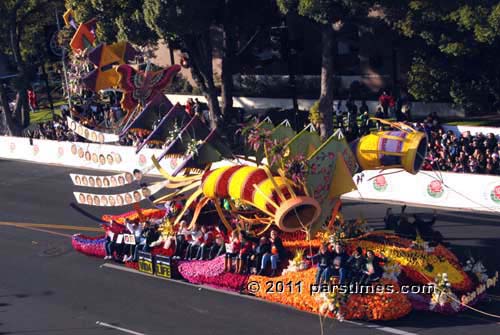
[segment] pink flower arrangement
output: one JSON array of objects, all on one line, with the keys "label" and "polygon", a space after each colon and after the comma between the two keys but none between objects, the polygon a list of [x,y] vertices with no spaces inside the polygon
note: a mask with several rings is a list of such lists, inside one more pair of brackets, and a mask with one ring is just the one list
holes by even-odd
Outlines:
[{"label": "pink flower arrangement", "polygon": [[198,284],[202,284],[224,289],[234,291],[239,291],[246,285],[249,276],[225,272],[224,271],[224,255],[208,261],[198,261],[184,262],[180,263],[178,269],[183,278],[184,278],[191,283]]}]

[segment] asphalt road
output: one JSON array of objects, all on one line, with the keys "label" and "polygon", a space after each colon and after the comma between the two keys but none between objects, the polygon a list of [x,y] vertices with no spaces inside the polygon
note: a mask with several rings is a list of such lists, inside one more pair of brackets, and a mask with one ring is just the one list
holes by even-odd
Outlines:
[{"label": "asphalt road", "polygon": [[[78,231],[49,228],[45,225],[68,225],[90,227],[98,227],[98,222],[92,218],[105,214],[102,210],[85,208],[84,214],[71,207],[73,187],[68,175],[74,169],[0,160],[0,334],[133,334],[267,334],[321,334],[320,323],[317,316],[242,296],[224,293],[175,282],[162,280],[103,266],[104,260],[88,257],[71,250],[70,235]],[[413,313],[401,320],[382,323],[324,321],[323,326],[324,334],[398,334],[402,335],[421,334],[499,334],[499,320],[472,311],[449,317],[430,313]],[[488,266],[500,270],[500,225],[497,221],[498,216],[439,211],[437,227],[458,254],[482,256]],[[345,203],[344,210],[346,217],[354,217],[362,213],[375,228],[380,226],[387,205],[359,203]],[[500,315],[500,301],[494,296],[491,301],[477,307],[484,311]],[[7,226],[12,222],[41,224],[42,229]],[[105,323],[122,329],[111,329],[95,323]],[[411,212],[424,212],[429,210],[407,208]]]}]

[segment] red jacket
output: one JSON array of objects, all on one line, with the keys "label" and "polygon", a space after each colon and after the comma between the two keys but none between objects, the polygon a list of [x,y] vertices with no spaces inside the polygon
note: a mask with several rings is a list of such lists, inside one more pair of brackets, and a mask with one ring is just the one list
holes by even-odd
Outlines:
[{"label": "red jacket", "polygon": [[214,241],[214,235],[212,231],[208,231],[203,235],[199,238],[199,240],[200,244],[204,244],[208,247],[212,245]]},{"label": "red jacket", "polygon": [[240,255],[249,254],[253,252],[253,243],[251,242],[246,242],[246,243],[241,245],[240,250]]}]

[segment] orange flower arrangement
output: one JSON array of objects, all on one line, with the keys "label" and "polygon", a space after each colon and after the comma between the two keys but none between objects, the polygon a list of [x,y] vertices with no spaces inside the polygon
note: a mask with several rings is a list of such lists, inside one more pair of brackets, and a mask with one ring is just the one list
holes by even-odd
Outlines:
[{"label": "orange flower arrangement", "polygon": [[[257,296],[269,301],[277,302],[283,304],[291,306],[300,310],[318,313],[319,309],[319,305],[314,295],[310,294],[310,287],[315,281],[316,268],[312,268],[307,270],[298,272],[292,272],[285,275],[273,278],[253,275],[249,277],[249,283],[253,282],[257,282],[260,289],[253,293]],[[283,293],[276,293],[276,282],[291,283],[290,287],[285,285]],[[301,283],[301,287],[296,286],[295,283]],[[272,281],[273,286],[269,285]]]},{"label": "orange flower arrangement", "polygon": [[[351,294],[348,299],[346,304],[342,307],[341,311],[346,319],[381,320],[393,320],[398,319],[410,313],[412,309],[411,303],[405,295],[400,293],[387,293],[379,294],[375,293],[373,294]],[[393,285],[395,291],[399,291],[399,286],[396,282],[385,279],[383,279],[378,283],[381,285]]]},{"label": "orange flower arrangement", "polygon": [[[103,215],[102,220],[107,222],[111,219],[120,224],[124,224],[126,218],[133,221],[139,219],[139,214],[136,210],[119,215]],[[141,215],[148,219],[158,219],[163,217],[165,213],[165,210],[155,209],[141,209]]]},{"label": "orange flower arrangement", "polygon": [[[312,268],[304,271],[288,273],[282,276],[272,278],[252,275],[249,279],[249,283],[254,282],[258,283],[259,290],[253,293],[258,297],[271,301],[291,306],[300,310],[317,313],[319,313],[320,304],[318,300],[319,293],[311,294],[310,290],[315,281],[316,268]],[[410,302],[404,294],[396,293],[375,293],[371,294],[349,294],[346,304],[341,306],[342,315],[347,319],[386,320],[391,320],[400,318],[406,315],[411,311],[412,307]],[[395,282],[384,279],[380,281],[380,285],[393,285],[395,291],[399,291],[399,285]],[[276,283],[285,283],[283,293],[276,293]],[[300,291],[296,283],[302,283]],[[335,316],[330,313],[327,316]],[[290,287],[286,283],[291,283]],[[270,291],[266,291],[269,287]]]},{"label": "orange flower arrangement", "polygon": [[294,251],[297,249],[304,249],[308,250],[310,247],[314,249],[318,249],[319,248],[321,244],[321,240],[317,239],[316,239],[308,241],[306,240],[298,240],[292,241],[294,240],[283,241],[283,246],[286,248],[292,250],[290,251]]}]

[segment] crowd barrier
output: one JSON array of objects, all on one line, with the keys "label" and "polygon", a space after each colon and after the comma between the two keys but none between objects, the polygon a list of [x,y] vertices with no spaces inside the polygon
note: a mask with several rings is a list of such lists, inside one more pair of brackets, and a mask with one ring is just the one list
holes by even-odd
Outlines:
[{"label": "crowd barrier", "polygon": [[[17,137],[0,136],[0,158],[22,160],[39,163],[59,165],[63,166],[87,169],[92,169],[108,171],[131,172],[135,169],[142,170],[145,174],[154,175],[160,175],[158,171],[153,167],[151,160],[152,155],[159,156],[162,150],[145,148],[137,154],[135,152],[135,147],[94,143],[72,142],[33,139]],[[168,172],[172,173],[182,161],[177,158],[172,158],[166,157],[161,162],[162,167]],[[214,167],[232,164],[234,163],[225,160],[214,164]]]},{"label": "crowd barrier", "polygon": [[[359,190],[345,194],[342,198],[354,200],[386,201],[455,209],[494,212],[500,211],[500,177],[483,175],[422,171],[415,175],[396,170],[387,170],[383,171],[365,171],[354,176],[354,180]],[[0,158],[22,160],[46,164],[53,164],[70,167],[111,171],[130,172],[136,169],[140,169],[151,175],[159,175],[158,171],[152,168],[150,158],[153,154],[158,156],[162,150],[145,148],[137,155],[134,147],[92,143],[70,142],[63,142],[4,136],[0,138]],[[170,173],[178,166],[179,160],[175,158],[164,158],[161,163],[162,167]],[[215,163],[214,167],[232,164],[235,162],[223,161]]]},{"label": "crowd barrier", "polygon": [[495,176],[472,174],[448,173],[436,171],[422,171],[415,175],[399,170],[387,170],[383,171],[365,171],[354,176],[354,180],[357,184],[358,190],[343,195],[343,199],[391,202],[413,204],[419,206],[439,207],[464,211],[473,211],[496,212],[500,211],[500,177]]}]

